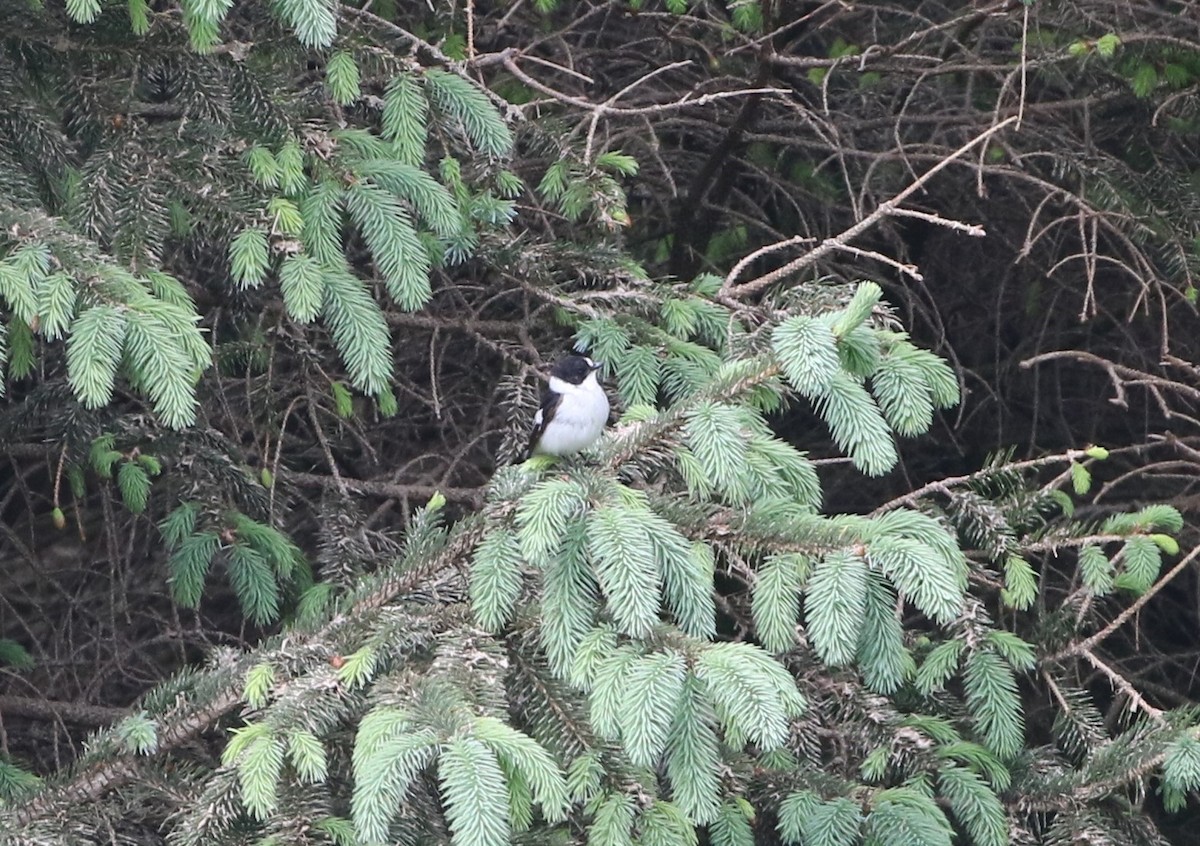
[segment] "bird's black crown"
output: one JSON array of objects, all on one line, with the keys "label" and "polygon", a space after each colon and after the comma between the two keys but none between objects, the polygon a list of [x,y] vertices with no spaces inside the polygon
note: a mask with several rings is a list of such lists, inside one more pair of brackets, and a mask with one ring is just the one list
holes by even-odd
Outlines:
[{"label": "bird's black crown", "polygon": [[590,373],[598,369],[601,365],[584,356],[571,355],[561,359],[554,364],[551,370],[551,375],[571,384],[576,385],[582,384]]}]

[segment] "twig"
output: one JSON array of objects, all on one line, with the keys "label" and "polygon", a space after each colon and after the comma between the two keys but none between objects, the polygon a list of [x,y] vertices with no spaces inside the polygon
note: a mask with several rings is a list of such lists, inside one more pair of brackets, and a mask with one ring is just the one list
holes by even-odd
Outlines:
[{"label": "twig", "polygon": [[624,117],[664,113],[694,106],[702,106],[717,101],[734,97],[768,94],[791,95],[791,90],[782,88],[752,88],[704,94],[697,97],[685,95],[677,101],[641,107],[618,107],[594,102],[559,91],[542,83],[523,71],[517,64],[514,57],[520,57],[520,54],[508,53],[499,58],[505,68],[522,82],[540,92],[558,101],[592,112],[599,110],[608,115]]},{"label": "twig", "polygon": [[1132,707],[1142,711],[1157,722],[1164,722],[1163,711],[1148,703],[1134,685],[1110,667],[1089,650],[1086,650],[1080,654],[1090,664],[1108,678],[1111,685],[1125,695],[1129,700]]},{"label": "twig", "polygon": [[474,0],[465,0],[465,10],[467,37],[467,56],[469,62],[475,59],[475,30],[474,7]]},{"label": "twig", "polygon": [[307,406],[308,416],[312,424],[324,457],[330,470],[333,481],[345,498],[349,498],[349,492],[337,466],[330,444],[320,423],[317,411],[317,403],[309,392]]},{"label": "twig", "polygon": [[916,265],[902,263],[877,251],[861,248],[846,244],[839,244],[836,249],[859,257],[875,260],[892,267],[903,275],[908,276],[918,282],[923,281],[923,276]]},{"label": "twig", "polygon": [[286,470],[281,470],[282,478],[287,482],[300,488],[325,488],[336,486],[339,490],[358,492],[378,496],[418,500],[427,499],[440,492],[447,500],[480,505],[484,494],[484,488],[464,488],[422,484],[404,484],[389,482],[353,479],[342,476],[336,481],[329,476]]},{"label": "twig", "polygon": [[130,712],[126,709],[84,703],[57,701],[33,697],[26,697],[11,695],[0,695],[0,714],[7,716],[18,716],[36,719],[62,721],[94,726],[108,725],[127,716]]},{"label": "twig", "polygon": [[[987,467],[973,473],[955,477],[948,477],[931,482],[904,495],[882,504],[872,512],[873,516],[889,511],[904,505],[914,505],[921,497],[934,493],[949,494],[952,488],[969,482],[995,472],[995,468]],[[1003,464],[1003,470],[1021,470],[1074,461],[1087,456],[1086,450],[1068,450],[1067,452],[1022,461]]]},{"label": "twig", "polygon": [[572,76],[589,85],[595,85],[595,80],[591,77],[565,66],[528,53],[522,53],[521,58],[525,61],[533,62],[556,70],[562,73]]},{"label": "twig", "polygon": [[1043,659],[1046,662],[1057,662],[1065,658],[1079,656],[1089,652],[1097,645],[1113,633],[1138,612],[1164,587],[1189,566],[1190,566],[1200,553],[1200,546],[1196,546],[1172,568],[1172,569],[1127,607],[1102,629],[1085,639]]},{"label": "twig", "polygon": [[919,190],[936,175],[976,146],[1017,121],[1017,116],[1012,116],[979,134],[940,161],[890,199],[882,203],[866,217],[836,236],[826,239],[808,253],[754,280],[735,286],[736,278],[731,272],[726,278],[718,295],[723,298],[741,299],[756,293],[782,279],[815,263],[876,225],[882,219],[895,213],[900,203]]},{"label": "twig", "polygon": [[938,215],[911,209],[897,208],[892,211],[891,215],[897,217],[909,217],[922,220],[941,227],[961,232],[972,237],[986,237],[986,231],[983,227],[976,224],[970,224]]},{"label": "twig", "polygon": [[797,235],[785,240],[764,246],[748,254],[739,260],[729,272],[729,278],[736,279],[747,266],[763,256],[791,247],[811,242],[816,240],[809,236]]},{"label": "twig", "polygon": [[693,64],[690,60],[684,60],[655,68],[618,91],[605,101],[594,109],[587,134],[583,158],[584,164],[590,164],[595,134],[600,118],[622,97],[627,93],[644,84],[655,77],[672,70]]},{"label": "twig", "polygon": [[1096,354],[1080,350],[1058,350],[1040,354],[1020,362],[1021,369],[1029,369],[1043,362],[1063,358],[1075,360],[1099,366],[1107,372],[1118,394],[1112,401],[1120,405],[1126,405],[1124,388],[1128,385],[1137,385],[1153,389],[1161,389],[1175,392],[1195,401],[1200,401],[1200,390],[1184,383],[1157,376],[1109,361]]}]

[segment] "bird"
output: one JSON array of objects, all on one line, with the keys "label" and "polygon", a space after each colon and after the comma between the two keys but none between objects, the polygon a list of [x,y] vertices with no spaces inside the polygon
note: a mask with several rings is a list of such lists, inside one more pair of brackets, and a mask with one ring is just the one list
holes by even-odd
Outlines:
[{"label": "bird", "polygon": [[610,407],[608,398],[598,379],[598,372],[604,364],[580,355],[569,355],[557,361],[551,369],[548,386],[543,394],[540,409],[534,414],[532,430],[525,453],[526,460],[535,455],[563,456],[579,452],[597,441],[608,421]]}]

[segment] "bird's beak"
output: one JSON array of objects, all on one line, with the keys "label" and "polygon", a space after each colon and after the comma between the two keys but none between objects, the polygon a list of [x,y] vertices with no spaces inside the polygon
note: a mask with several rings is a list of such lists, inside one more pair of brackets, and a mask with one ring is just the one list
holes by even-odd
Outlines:
[{"label": "bird's beak", "polygon": [[598,361],[592,361],[590,369],[593,371],[598,371],[604,366],[604,362]]}]

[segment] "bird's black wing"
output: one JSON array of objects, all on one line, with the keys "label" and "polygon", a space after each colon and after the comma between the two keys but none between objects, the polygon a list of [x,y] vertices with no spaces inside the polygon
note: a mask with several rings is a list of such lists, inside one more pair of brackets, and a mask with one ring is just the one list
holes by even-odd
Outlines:
[{"label": "bird's black wing", "polygon": [[540,409],[535,413],[532,429],[522,460],[526,460],[532,456],[534,449],[549,423],[553,418],[556,411],[562,400],[563,394],[547,389],[543,392]]}]

